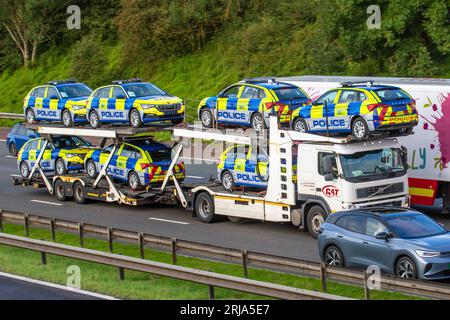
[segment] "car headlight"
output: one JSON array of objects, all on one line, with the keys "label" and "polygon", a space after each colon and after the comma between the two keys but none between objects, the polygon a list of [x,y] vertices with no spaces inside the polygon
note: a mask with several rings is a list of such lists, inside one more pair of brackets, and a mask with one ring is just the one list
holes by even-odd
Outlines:
[{"label": "car headlight", "polygon": [[440,252],[432,251],[416,250],[415,250],[417,254],[421,257],[426,258],[436,257],[442,254]]},{"label": "car headlight", "polygon": [[73,109],[76,110],[86,109],[85,108],[85,106],[79,105],[73,105]]},{"label": "car headlight", "polygon": [[71,154],[66,154],[67,158],[72,158],[77,157],[84,158],[85,155],[83,154],[77,154],[69,153]]},{"label": "car headlight", "polygon": [[152,104],[143,104],[140,106],[144,109],[146,109],[155,108],[156,106]]}]

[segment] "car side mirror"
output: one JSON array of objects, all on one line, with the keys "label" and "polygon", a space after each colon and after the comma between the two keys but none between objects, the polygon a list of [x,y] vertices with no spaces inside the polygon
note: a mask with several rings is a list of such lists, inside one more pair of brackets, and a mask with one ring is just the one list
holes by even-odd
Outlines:
[{"label": "car side mirror", "polygon": [[385,232],[382,232],[375,234],[375,237],[376,239],[388,241],[392,236],[392,234]]}]

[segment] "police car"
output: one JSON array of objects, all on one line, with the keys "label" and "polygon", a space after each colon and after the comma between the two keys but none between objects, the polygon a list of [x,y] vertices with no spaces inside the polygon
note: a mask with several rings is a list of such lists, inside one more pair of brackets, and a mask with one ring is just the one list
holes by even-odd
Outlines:
[{"label": "police car", "polygon": [[244,80],[236,84],[229,86],[216,96],[203,99],[198,106],[198,116],[204,127],[212,127],[214,120],[219,124],[245,126],[260,130],[268,126],[268,123],[270,114],[278,114],[281,124],[289,125],[291,112],[296,109],[307,104],[311,101],[308,95],[300,88],[290,84],[279,82],[272,78],[265,78],[263,77]]},{"label": "police car", "polygon": [[[79,137],[71,136],[54,136],[51,142],[48,143],[41,162],[41,167],[44,172],[52,172],[58,175],[63,175],[70,171],[80,171],[84,170],[84,160],[86,155],[94,149],[89,142]],[[44,145],[44,140],[40,138],[29,140],[18,153],[17,163],[19,171],[23,178],[27,178],[35,164],[40,153]]]},{"label": "police car", "polygon": [[418,115],[415,100],[407,93],[398,87],[376,84],[370,82],[351,82],[343,83],[341,88],[336,88],[325,93],[311,104],[294,111],[292,115],[291,125],[293,130],[302,132],[323,133],[351,133],[354,138],[361,140],[368,138],[372,132],[387,132],[399,134],[410,134],[418,122]]},{"label": "police car", "polygon": [[[266,188],[269,175],[269,156],[264,148],[259,148],[259,150],[249,146],[233,146],[228,148],[222,153],[217,169],[217,176],[223,187],[228,190],[232,190],[236,187]],[[293,182],[297,182],[297,177],[296,173],[297,169],[296,160],[296,156],[293,159]]]},{"label": "police car", "polygon": [[[155,141],[150,137],[142,137],[135,139],[127,139],[116,149],[107,169],[107,173],[114,179],[127,183],[130,188],[134,190],[138,190],[148,185],[162,183],[171,163],[172,150],[170,147]],[[85,163],[86,173],[92,178],[96,178],[105,164],[115,145],[109,145],[100,150],[93,151],[86,156]],[[185,174],[185,165],[181,161],[174,166],[174,171],[176,178],[180,181],[184,180]]]},{"label": "police car", "polygon": [[87,122],[86,117],[86,105],[88,96],[92,93],[91,89],[83,83],[79,83],[74,80],[60,80],[56,81],[52,81],[47,84],[33,88],[28,94],[24,100],[24,112],[26,120],[30,125],[42,120],[63,122],[64,126],[71,127],[75,123],[83,123]]},{"label": "police car", "polygon": [[97,89],[92,93],[88,100],[87,107],[87,114],[90,125],[95,128],[100,127],[101,123],[129,123],[133,128],[141,127],[144,123],[164,121],[171,121],[174,125],[183,122],[184,118],[185,107],[181,99],[170,95],[165,91],[159,88],[152,83],[144,82],[140,79],[125,80],[113,81],[113,85],[104,86]]}]

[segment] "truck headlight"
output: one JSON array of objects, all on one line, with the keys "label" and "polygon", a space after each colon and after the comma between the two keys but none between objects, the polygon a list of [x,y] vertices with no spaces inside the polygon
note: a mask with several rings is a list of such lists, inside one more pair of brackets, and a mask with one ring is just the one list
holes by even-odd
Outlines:
[{"label": "truck headlight", "polygon": [[415,250],[417,254],[421,257],[426,258],[436,257],[441,255],[441,253],[439,252],[433,251]]},{"label": "truck headlight", "polygon": [[156,106],[152,104],[143,104],[140,106],[144,109],[146,109],[155,108]]}]

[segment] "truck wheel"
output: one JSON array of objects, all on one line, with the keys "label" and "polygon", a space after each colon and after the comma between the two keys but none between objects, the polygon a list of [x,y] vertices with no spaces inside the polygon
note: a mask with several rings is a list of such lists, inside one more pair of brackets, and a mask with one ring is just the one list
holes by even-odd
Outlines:
[{"label": "truck wheel", "polygon": [[203,108],[200,113],[200,119],[204,127],[211,128],[213,123],[213,117],[212,113],[209,109],[205,108]]},{"label": "truck wheel", "polygon": [[55,191],[55,195],[58,200],[62,202],[66,201],[66,192],[64,184],[62,180],[58,179],[55,183],[54,189]]},{"label": "truck wheel", "polygon": [[327,215],[325,211],[321,206],[317,205],[315,205],[310,208],[307,214],[307,224],[308,230],[311,235],[314,239],[318,239],[319,231],[321,226],[324,222]]},{"label": "truck wheel", "polygon": [[62,158],[58,158],[55,165],[55,174],[58,175],[63,175],[67,174],[67,169],[65,165],[64,160]]},{"label": "truck wheel", "polygon": [[213,201],[211,197],[208,193],[204,192],[197,196],[195,203],[195,211],[197,215],[197,216],[201,221],[205,223],[209,223],[214,222],[216,217],[214,213],[215,210]]},{"label": "truck wheel", "polygon": [[305,120],[301,118],[296,118],[293,123],[292,128],[293,130],[298,132],[305,133],[307,132],[307,126]]},{"label": "truck wheel", "polygon": [[139,111],[135,109],[132,109],[130,113],[129,118],[130,125],[134,128],[138,128],[142,127],[143,124]]},{"label": "truck wheel", "polygon": [[9,147],[9,152],[11,156],[16,157],[18,154],[18,152],[16,144],[13,142],[12,142]]},{"label": "truck wheel", "polygon": [[100,127],[100,119],[97,112],[94,110],[89,113],[89,123],[91,127],[96,129]]},{"label": "truck wheel", "polygon": [[86,164],[86,171],[89,177],[93,179],[97,178],[98,174],[96,166],[94,160],[90,159],[89,159]]},{"label": "truck wheel", "polygon": [[76,203],[81,204],[86,204],[85,189],[81,182],[76,182],[73,187],[73,196]]},{"label": "truck wheel", "polygon": [[30,170],[28,164],[27,165],[26,161],[22,161],[20,164],[20,173],[23,178],[28,178],[29,174],[30,174]]},{"label": "truck wheel", "polygon": [[65,109],[62,113],[62,121],[64,126],[67,127],[72,127],[73,125],[73,121],[72,116],[69,110]]},{"label": "truck wheel", "polygon": [[263,117],[261,113],[258,112],[252,115],[250,125],[251,123],[251,127],[257,131],[263,130],[265,127],[265,125]]},{"label": "truck wheel", "polygon": [[355,139],[360,140],[364,140],[368,138],[369,136],[369,129],[364,119],[360,117],[358,117],[358,118],[354,120],[351,127],[352,135]]},{"label": "truck wheel", "polygon": [[224,188],[228,190],[232,190],[235,186],[235,184],[233,176],[231,172],[230,171],[226,171],[222,174],[221,178],[222,184]]},{"label": "truck wheel", "polygon": [[36,118],[34,112],[30,107],[28,110],[27,108],[26,115],[26,119],[27,123],[31,125],[36,123]]}]

